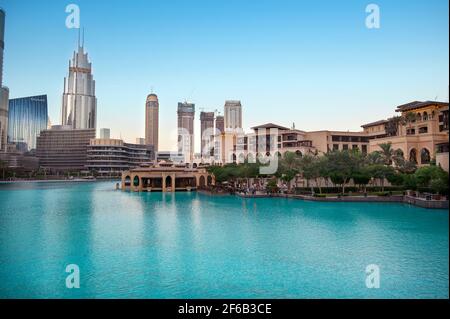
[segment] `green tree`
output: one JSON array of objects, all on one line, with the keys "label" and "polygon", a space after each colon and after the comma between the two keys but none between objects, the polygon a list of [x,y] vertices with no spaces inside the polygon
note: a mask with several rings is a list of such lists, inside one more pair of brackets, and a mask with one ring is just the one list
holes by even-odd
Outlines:
[{"label": "green tree", "polygon": [[364,187],[364,192],[366,192],[366,189],[367,185],[370,181],[372,176],[369,170],[366,166],[362,166],[354,172],[352,176],[354,184],[358,185],[360,189],[361,188]]},{"label": "green tree", "polygon": [[374,151],[367,155],[366,162],[367,160],[367,164],[383,164],[384,162],[384,160],[381,152],[379,151]]},{"label": "green tree", "polygon": [[276,179],[273,179],[269,180],[266,187],[267,189],[270,193],[274,193],[278,192],[278,188],[277,184]]},{"label": "green tree", "polygon": [[307,181],[314,180],[316,185],[319,189],[319,193],[322,194],[322,188],[320,183],[320,179],[328,177],[326,166],[327,168],[327,157],[319,157],[308,154],[302,158],[301,163],[301,169],[303,176]]},{"label": "green tree", "polygon": [[382,190],[384,193],[384,188],[385,180],[389,177],[395,174],[395,170],[390,166],[380,165],[381,164],[376,164],[368,167],[369,171],[373,178],[379,179],[381,183]]},{"label": "green tree", "polygon": [[297,154],[287,151],[289,152],[285,152],[279,162],[279,166],[276,175],[288,184],[288,190],[291,190],[291,182],[299,172],[301,164],[301,158]]},{"label": "green tree", "polygon": [[381,148],[381,155],[383,159],[385,165],[392,165],[393,160],[395,153],[395,152],[392,147],[392,143],[390,142],[386,143],[382,143],[377,145]]},{"label": "green tree", "polygon": [[442,194],[448,193],[448,182],[449,174],[440,167],[438,166],[425,166],[418,169],[414,174],[417,181],[417,187],[430,188],[434,192]]},{"label": "green tree", "polygon": [[344,151],[333,151],[326,154],[326,168],[327,174],[330,178],[333,183],[337,185],[341,185],[342,189],[342,193],[345,193],[345,186],[350,180],[354,174],[361,166],[364,158],[360,152],[352,150],[353,151],[342,150]]},{"label": "green tree", "polygon": [[6,173],[8,166],[8,162],[3,160],[0,160],[0,168],[2,171],[2,177],[3,181],[5,179]]}]

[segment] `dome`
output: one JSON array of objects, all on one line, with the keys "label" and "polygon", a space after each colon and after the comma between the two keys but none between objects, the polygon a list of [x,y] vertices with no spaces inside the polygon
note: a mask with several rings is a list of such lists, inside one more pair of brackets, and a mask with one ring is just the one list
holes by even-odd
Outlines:
[{"label": "dome", "polygon": [[147,102],[157,102],[158,100],[158,99],[157,95],[152,93],[153,94],[148,95],[147,98]]}]

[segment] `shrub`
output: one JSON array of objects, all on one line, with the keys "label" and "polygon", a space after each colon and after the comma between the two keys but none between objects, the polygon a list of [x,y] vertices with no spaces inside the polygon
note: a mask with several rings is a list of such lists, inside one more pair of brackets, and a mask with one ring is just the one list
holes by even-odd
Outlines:
[{"label": "shrub", "polygon": [[390,196],[390,192],[385,191],[383,192],[376,192],[375,194],[376,196],[385,197]]}]

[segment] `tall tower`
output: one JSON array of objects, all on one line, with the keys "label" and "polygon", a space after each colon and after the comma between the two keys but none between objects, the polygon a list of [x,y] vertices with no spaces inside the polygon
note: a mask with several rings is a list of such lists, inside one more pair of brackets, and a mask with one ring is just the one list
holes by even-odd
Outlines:
[{"label": "tall tower", "polygon": [[[201,130],[201,158],[209,158],[211,154],[211,149],[213,148],[214,136],[214,120],[215,112],[200,112]],[[204,149],[207,147],[209,149]]]},{"label": "tall tower", "polygon": [[148,95],[146,102],[145,123],[145,140],[147,145],[153,145],[155,155],[158,151],[159,131],[159,103],[157,95],[152,93],[153,94]]},{"label": "tall tower", "polygon": [[5,12],[0,8],[0,151],[6,151],[7,147],[8,122],[9,89],[7,87],[3,87],[3,60],[4,44],[5,22]]},{"label": "tall tower", "polygon": [[215,125],[216,131],[219,130],[221,134],[222,133],[224,132],[224,117],[222,116],[216,116]]},{"label": "tall tower", "polygon": [[2,86],[3,82],[3,62],[4,44],[5,24],[5,12],[4,10],[0,8],[0,87]]},{"label": "tall tower", "polygon": [[96,118],[97,100],[95,96],[95,82],[92,73],[92,66],[88,59],[88,54],[84,52],[84,35],[83,41],[78,43],[78,52],[74,52],[72,60],[69,63],[69,74],[64,80],[64,90],[62,104],[62,125],[68,125],[75,129],[81,129],[96,128]]},{"label": "tall tower", "polygon": [[195,104],[191,103],[183,102],[185,103],[178,103],[178,108],[177,112],[178,118],[178,152],[183,154],[185,158],[185,162],[191,163],[193,159],[194,149],[194,124],[195,108]]},{"label": "tall tower", "polygon": [[242,129],[242,109],[241,102],[239,101],[229,100],[225,102],[224,111],[224,117],[225,131],[234,131],[234,132],[239,130]]}]

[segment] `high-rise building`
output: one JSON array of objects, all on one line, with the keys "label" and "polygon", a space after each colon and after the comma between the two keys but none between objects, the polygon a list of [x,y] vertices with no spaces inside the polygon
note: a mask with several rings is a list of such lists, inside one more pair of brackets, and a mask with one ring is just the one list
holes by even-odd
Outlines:
[{"label": "high-rise building", "polygon": [[213,148],[214,138],[214,120],[215,112],[200,112],[201,130],[201,158],[208,158],[211,156],[211,152]]},{"label": "high-rise building", "polygon": [[101,128],[100,131],[100,139],[110,139],[110,129],[108,128]]},{"label": "high-rise building", "polygon": [[215,127],[216,131],[220,131],[218,132],[222,133],[224,132],[224,116],[217,116],[215,122]]},{"label": "high-rise building", "polygon": [[95,94],[95,82],[92,73],[92,66],[88,58],[88,54],[84,52],[83,44],[78,43],[78,52],[74,52],[72,60],[69,63],[69,74],[64,80],[64,90],[62,104],[62,125],[68,125],[75,129],[87,129],[96,128],[96,116],[97,100]]},{"label": "high-rise building", "polygon": [[11,143],[24,145],[26,150],[31,150],[36,148],[36,138],[40,133],[43,130],[47,129],[48,117],[47,95],[18,98],[9,100],[8,123],[8,142]]},{"label": "high-rise building", "polygon": [[229,100],[225,102],[224,111],[224,117],[225,131],[237,131],[242,130],[242,109],[241,102],[236,100]]},{"label": "high-rise building", "polygon": [[6,152],[7,148],[8,121],[8,107],[9,91],[7,87],[3,87],[3,60],[4,44],[5,22],[5,12],[0,8],[0,151]]},{"label": "high-rise building", "polygon": [[191,163],[193,159],[194,147],[194,124],[195,108],[195,104],[191,103],[183,102],[185,103],[178,103],[178,112],[177,110],[178,118],[178,152],[184,154],[185,158],[185,161]]},{"label": "high-rise building", "polygon": [[0,151],[6,152],[7,148],[7,144],[8,126],[8,108],[9,92],[8,88],[4,87],[0,87]]},{"label": "high-rise building", "polygon": [[65,126],[57,125],[48,130],[41,131],[40,135],[37,137],[36,146],[36,155],[39,159],[41,167],[54,171],[63,172],[81,171],[86,169],[87,161],[87,149],[91,139],[94,139],[96,135],[96,129],[74,129],[70,126]]},{"label": "high-rise building", "polygon": [[3,63],[4,45],[5,25],[5,12],[4,10],[0,8],[0,87],[3,83]]},{"label": "high-rise building", "polygon": [[153,94],[148,95],[146,102],[145,128],[145,137],[147,145],[153,145],[155,153],[158,151],[159,133],[158,135],[159,125],[159,103],[157,95],[152,93]]}]

